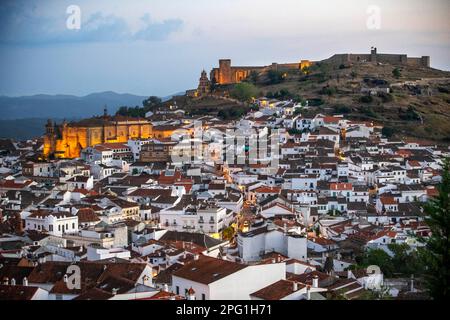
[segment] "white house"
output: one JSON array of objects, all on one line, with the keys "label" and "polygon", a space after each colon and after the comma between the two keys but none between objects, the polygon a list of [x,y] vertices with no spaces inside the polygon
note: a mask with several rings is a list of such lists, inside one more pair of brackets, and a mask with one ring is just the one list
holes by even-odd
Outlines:
[{"label": "white house", "polygon": [[253,265],[246,265],[201,255],[197,255],[191,263],[187,264],[172,274],[172,292],[179,295],[183,295],[191,299],[202,300],[250,300],[250,294],[286,277],[286,268],[285,263],[277,263]]},{"label": "white house", "polygon": [[25,221],[25,230],[35,230],[41,232],[47,232],[51,235],[57,236],[61,236],[66,233],[78,233],[78,217],[68,212],[63,211],[59,211],[55,212],[43,210],[34,210],[29,212],[25,212],[23,218]]},{"label": "white house", "polygon": [[237,238],[239,257],[244,261],[256,261],[260,260],[262,255],[272,252],[276,252],[284,255],[293,258],[303,261],[307,261],[307,240],[305,235],[292,232],[286,232],[271,225],[266,225],[259,228],[243,233],[239,233]]}]

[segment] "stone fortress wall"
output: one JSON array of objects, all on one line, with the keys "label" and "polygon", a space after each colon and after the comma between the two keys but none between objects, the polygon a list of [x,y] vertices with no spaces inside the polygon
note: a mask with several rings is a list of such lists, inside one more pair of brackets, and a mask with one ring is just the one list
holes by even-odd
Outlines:
[{"label": "stone fortress wall", "polygon": [[270,69],[280,71],[286,71],[290,70],[301,69],[312,64],[312,62],[308,60],[303,60],[299,62],[293,63],[281,63],[283,64],[273,63],[268,66],[231,66],[231,59],[219,59],[219,68],[212,68],[210,75],[210,79],[214,82],[218,84],[231,84],[238,83],[244,80],[254,71],[259,73]]},{"label": "stone fortress wall", "polygon": [[327,59],[323,60],[323,62],[338,65],[343,64],[363,62],[370,62],[377,63],[375,62],[386,63],[396,65],[407,65],[430,68],[430,56],[414,57],[409,57],[405,54],[383,54],[377,53],[377,48],[371,48],[371,54],[353,54],[349,53],[345,54],[336,54],[331,57]]}]

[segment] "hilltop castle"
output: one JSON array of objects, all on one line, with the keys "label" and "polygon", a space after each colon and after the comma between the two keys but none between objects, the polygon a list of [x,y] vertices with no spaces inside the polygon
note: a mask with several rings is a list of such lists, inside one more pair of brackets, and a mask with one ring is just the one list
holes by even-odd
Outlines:
[{"label": "hilltop castle", "polygon": [[[273,63],[267,66],[232,66],[230,59],[219,59],[219,67],[216,67],[211,70],[209,80],[205,71],[202,72],[197,90],[187,90],[186,95],[197,97],[209,94],[210,83],[220,84],[219,85],[235,84],[247,79],[252,72],[260,73],[269,70],[285,71],[292,70],[303,70],[303,68],[308,67],[319,61],[302,60],[295,63]],[[352,53],[340,54],[336,54],[326,59],[319,62],[331,64],[337,66],[354,63],[385,63],[395,65],[405,65],[430,68],[430,56],[414,57],[408,57],[407,54],[384,54],[377,53],[377,48],[372,47],[370,53],[366,54],[356,54]]]},{"label": "hilltop castle", "polygon": [[300,62],[292,63],[286,63],[282,64],[274,63],[268,66],[231,66],[231,59],[219,59],[219,68],[213,68],[210,73],[210,77],[211,81],[220,84],[229,84],[238,83],[244,80],[249,76],[251,72],[255,72],[259,73],[270,69],[279,71],[296,70],[300,70],[307,66],[311,65],[312,62],[308,60],[301,60]]},{"label": "hilltop castle", "polygon": [[79,157],[82,149],[91,146],[104,143],[126,143],[129,139],[148,138],[152,137],[152,125],[148,120],[140,118],[133,118],[121,116],[109,116],[105,108],[103,117],[95,117],[77,122],[67,123],[65,120],[62,124],[58,125],[49,120],[46,126],[46,133],[44,137],[44,143],[43,156],[46,158],[52,157],[59,158],[75,158]]},{"label": "hilltop castle", "polygon": [[352,63],[372,62],[373,63],[385,63],[395,65],[403,65],[416,66],[421,67],[430,68],[430,56],[414,57],[408,57],[407,54],[383,54],[377,53],[377,48],[372,46],[370,54],[354,54],[350,53],[342,54],[336,54],[322,62],[338,65]]}]

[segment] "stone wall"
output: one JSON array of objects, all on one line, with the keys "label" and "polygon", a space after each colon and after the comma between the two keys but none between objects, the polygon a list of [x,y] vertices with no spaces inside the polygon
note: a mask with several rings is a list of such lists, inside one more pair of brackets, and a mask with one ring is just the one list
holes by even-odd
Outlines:
[{"label": "stone wall", "polygon": [[409,57],[405,54],[384,54],[376,53],[376,48],[369,54],[353,54],[349,53],[343,54],[336,54],[331,57],[327,59],[323,60],[323,62],[338,65],[351,63],[368,62],[375,62],[386,63],[396,65],[406,65],[426,67],[430,67],[430,56],[414,57]]}]

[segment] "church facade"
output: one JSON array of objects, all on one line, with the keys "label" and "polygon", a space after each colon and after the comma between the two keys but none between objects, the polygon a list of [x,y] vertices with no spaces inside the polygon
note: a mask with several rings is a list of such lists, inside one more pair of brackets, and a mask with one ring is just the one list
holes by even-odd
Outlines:
[{"label": "church facade", "polygon": [[62,124],[56,125],[53,121],[49,120],[46,126],[46,132],[44,139],[43,158],[62,158],[71,159],[80,157],[81,150],[87,147],[105,143],[127,143],[129,139],[144,139],[152,137],[152,125],[148,120],[141,118],[135,118],[120,116],[108,116],[105,111],[105,115],[101,117],[95,117],[75,122],[67,123],[65,120]]}]

